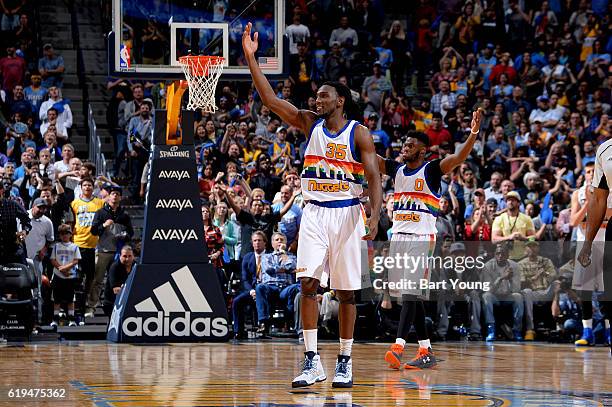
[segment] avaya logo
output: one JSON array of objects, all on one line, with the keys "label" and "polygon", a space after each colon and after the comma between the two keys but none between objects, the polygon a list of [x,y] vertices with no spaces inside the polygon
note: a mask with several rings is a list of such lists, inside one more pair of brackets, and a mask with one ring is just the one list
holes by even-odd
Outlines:
[{"label": "avaya logo", "polygon": [[194,229],[181,230],[183,229],[155,229],[153,235],[152,240],[163,240],[167,241],[176,240],[180,241],[181,244],[188,240],[197,240],[197,236]]},{"label": "avaya logo", "polygon": [[171,171],[161,170],[158,177],[160,179],[176,179],[180,181],[180,180],[185,179],[190,179],[190,176],[188,171],[187,170],[177,171]]},{"label": "avaya logo", "polygon": [[[155,315],[147,318],[139,317],[129,317],[124,320],[121,328],[126,336],[167,336],[171,334],[175,336],[188,336],[192,335],[200,337],[210,336],[225,337],[228,333],[227,321],[223,318],[198,317],[192,319],[192,313],[212,313],[212,309],[188,267],[185,266],[171,274],[172,278],[184,300],[187,307],[184,307],[172,285],[169,281],[161,285],[153,290],[153,295],[135,305],[137,313],[155,313]],[[119,315],[121,309],[114,309],[109,326],[109,332],[113,329],[118,330],[119,318],[114,315]],[[153,297],[157,299],[162,309],[158,309],[154,302]],[[171,316],[171,314],[183,314],[181,315]]]},{"label": "avaya logo", "polygon": [[179,212],[186,208],[193,208],[191,200],[187,199],[159,199],[154,207],[157,209],[178,209]]}]

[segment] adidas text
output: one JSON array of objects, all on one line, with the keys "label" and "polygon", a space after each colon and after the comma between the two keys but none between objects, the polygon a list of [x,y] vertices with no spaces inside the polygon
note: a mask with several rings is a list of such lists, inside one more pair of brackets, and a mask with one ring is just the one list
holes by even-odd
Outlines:
[{"label": "adidas text", "polygon": [[162,170],[159,174],[159,179],[177,179],[175,180],[189,179],[190,177],[189,172],[185,170],[179,171],[171,171]]},{"label": "adidas text", "polygon": [[179,240],[182,244],[187,240],[197,240],[197,236],[194,229],[181,230],[183,229],[155,229],[153,235],[152,240],[164,240],[168,241],[173,240]]},{"label": "adidas text", "polygon": [[168,336],[171,334],[175,336],[187,336],[194,335],[198,337],[205,337],[209,336],[220,337],[225,337],[228,333],[228,329],[226,320],[220,317],[214,318],[206,317],[202,317],[191,319],[191,311],[184,312],[184,316],[179,316],[172,318],[167,314],[165,316],[162,311],[158,311],[157,316],[153,316],[148,318],[138,317],[130,317],[125,319],[122,325],[123,333],[129,337],[146,335],[154,337],[159,336]]},{"label": "adidas text", "polygon": [[179,212],[186,208],[194,209],[190,199],[159,199],[154,207],[157,209],[161,208],[162,209],[178,209]]}]

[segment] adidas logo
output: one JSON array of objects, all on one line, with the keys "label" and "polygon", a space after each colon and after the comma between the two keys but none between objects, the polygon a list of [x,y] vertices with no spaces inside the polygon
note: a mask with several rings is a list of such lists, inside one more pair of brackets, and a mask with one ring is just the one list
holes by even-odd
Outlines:
[{"label": "adidas logo", "polygon": [[[171,274],[172,278],[178,289],[178,294],[169,281],[161,285],[153,290],[153,295],[135,305],[137,313],[157,313],[149,318],[137,317],[129,317],[124,320],[121,328],[126,336],[187,336],[206,337],[210,336],[219,337],[225,337],[228,333],[227,321],[223,318],[198,317],[192,319],[192,314],[213,313],[212,309],[188,267],[184,266]],[[156,305],[153,297],[157,300],[161,309]],[[179,297],[179,293],[184,300],[184,305]],[[112,322],[108,331],[114,328]]]}]

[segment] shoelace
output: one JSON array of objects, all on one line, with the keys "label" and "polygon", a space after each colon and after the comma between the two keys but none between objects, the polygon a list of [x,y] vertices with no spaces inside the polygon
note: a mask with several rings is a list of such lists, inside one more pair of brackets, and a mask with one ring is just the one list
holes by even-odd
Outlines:
[{"label": "shoelace", "polygon": [[341,361],[343,362],[338,362],[336,366],[336,375],[341,375],[345,377],[349,376],[348,375],[348,362],[347,362]]},{"label": "shoelace", "polygon": [[314,360],[307,357],[305,357],[303,362],[302,363],[298,363],[298,365],[301,369],[303,373],[305,373],[313,369],[314,369],[315,365]]}]

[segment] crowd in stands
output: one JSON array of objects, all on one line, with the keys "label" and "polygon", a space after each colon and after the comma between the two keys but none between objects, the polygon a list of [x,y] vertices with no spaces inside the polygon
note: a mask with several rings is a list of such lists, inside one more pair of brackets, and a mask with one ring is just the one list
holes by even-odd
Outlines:
[{"label": "crowd in stands", "polygon": [[[374,0],[295,1],[287,3],[287,32],[290,44],[290,78],[274,84],[278,96],[301,108],[315,110],[316,90],[326,80],[347,84],[361,110],[358,119],[370,129],[378,155],[402,161],[402,143],[409,131],[423,131],[430,139],[429,160],[454,152],[469,134],[472,110],[485,109],[479,139],[466,162],[453,174],[443,177],[438,223],[438,251],[450,255],[483,254],[487,261],[480,279],[497,283],[491,292],[469,291],[459,319],[471,339],[496,339],[496,316],[508,338],[533,340],[539,325],[567,338],[580,334],[580,302],[570,288],[574,261],[573,248],[579,223],[571,207],[572,195],[591,180],[596,148],[610,137],[611,58],[610,7],[606,0],[421,1],[390,5]],[[261,335],[267,335],[279,309],[284,311],[286,329],[299,331],[299,288],[293,275],[303,199],[299,187],[307,135],[283,122],[262,103],[250,82],[220,82],[217,92],[218,112],[196,114],[195,130],[202,212],[208,254],[225,288],[237,338],[245,337],[244,320],[252,320]],[[80,250],[80,276],[87,275],[89,297],[81,308],[90,313],[101,291],[113,299],[134,262],[132,249],[120,250],[133,232],[128,218],[121,217],[121,191],[108,180],[92,180],[96,170],[74,158],[69,143],[69,109],[52,112],[60,99],[61,80],[42,107],[28,106],[30,115],[10,114],[12,123],[30,117],[29,130],[50,121],[45,134],[31,133],[35,145],[17,153],[7,142],[4,172],[10,174],[10,193],[27,207],[47,190],[46,206],[55,230],[71,220],[56,214],[56,204],[70,205],[78,215],[85,206],[91,229],[79,239],[78,221],[73,241]],[[112,77],[107,84],[113,94],[106,117],[115,143],[114,178],[129,178],[131,202],[140,202],[144,196],[155,109],[165,109],[164,82],[132,82]],[[442,295],[432,301],[429,312],[439,339],[452,337],[453,303]],[[384,202],[377,240],[389,240],[393,205],[393,182],[383,175]],[[338,312],[333,290],[320,292],[321,317],[327,330]],[[375,314],[382,330],[396,308],[379,293]],[[19,105],[25,79],[8,83],[2,76],[10,107]],[[541,250],[537,243],[559,244],[558,250]],[[39,71],[46,82],[50,71],[39,63]],[[506,303],[512,306],[500,313],[497,306]],[[108,290],[101,290],[105,272]],[[46,242],[61,240],[57,233]],[[434,270],[437,274],[453,273],[449,270]],[[544,301],[544,311],[535,307]]]}]

